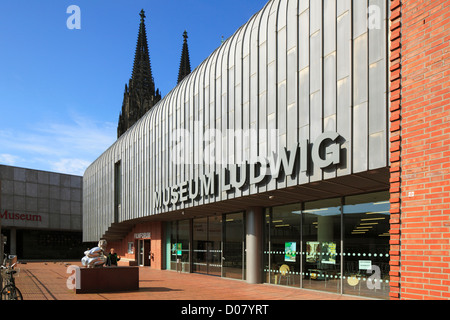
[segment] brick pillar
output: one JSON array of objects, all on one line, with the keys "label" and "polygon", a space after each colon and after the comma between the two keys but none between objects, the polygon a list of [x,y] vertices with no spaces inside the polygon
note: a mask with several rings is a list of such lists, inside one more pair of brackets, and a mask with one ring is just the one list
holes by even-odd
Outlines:
[{"label": "brick pillar", "polygon": [[391,215],[390,222],[390,297],[395,300],[400,298],[400,244],[401,237],[400,232],[401,180],[401,0],[391,0],[391,24],[390,29],[391,33],[390,42],[390,99],[391,103],[390,108],[390,130],[391,134],[390,139],[390,160],[391,164],[390,173],[390,199],[391,207],[390,211]]},{"label": "brick pillar", "polygon": [[450,299],[450,67],[450,0],[391,0],[391,76],[390,80],[391,102],[391,147],[390,151],[391,167],[391,263],[391,299]]}]

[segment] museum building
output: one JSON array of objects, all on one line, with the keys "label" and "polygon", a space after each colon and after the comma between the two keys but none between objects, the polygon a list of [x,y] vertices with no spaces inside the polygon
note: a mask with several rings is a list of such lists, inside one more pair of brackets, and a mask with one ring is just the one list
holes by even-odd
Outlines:
[{"label": "museum building", "polygon": [[6,245],[3,251],[8,254],[17,255],[21,260],[46,259],[78,259],[88,244],[82,243],[82,176],[77,176],[3,165],[0,165],[0,218],[1,234],[6,237]]},{"label": "museum building", "polygon": [[123,258],[120,263],[183,272],[191,272],[242,280],[251,283],[264,283],[381,299],[450,299],[449,214],[449,98],[448,81],[449,1],[418,2],[393,0],[294,1],[271,0],[206,59],[117,139],[86,171],[83,178],[83,241],[105,239]]}]

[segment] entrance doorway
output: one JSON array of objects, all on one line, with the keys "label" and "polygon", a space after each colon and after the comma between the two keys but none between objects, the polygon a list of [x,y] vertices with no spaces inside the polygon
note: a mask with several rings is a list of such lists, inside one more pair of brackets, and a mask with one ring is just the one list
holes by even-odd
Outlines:
[{"label": "entrance doorway", "polygon": [[221,276],[222,270],[222,255],[221,232],[221,217],[215,216],[214,217],[194,219],[193,224],[193,272]]},{"label": "entrance doorway", "polygon": [[188,220],[173,221],[168,228],[168,235],[166,244],[168,258],[167,262],[170,269],[185,272],[191,272],[245,280],[245,259],[246,255],[245,250],[245,212],[232,213],[192,219]]},{"label": "entrance doorway", "polygon": [[138,242],[138,265],[141,266],[151,266],[150,251],[151,253],[151,240],[149,239],[139,239]]}]

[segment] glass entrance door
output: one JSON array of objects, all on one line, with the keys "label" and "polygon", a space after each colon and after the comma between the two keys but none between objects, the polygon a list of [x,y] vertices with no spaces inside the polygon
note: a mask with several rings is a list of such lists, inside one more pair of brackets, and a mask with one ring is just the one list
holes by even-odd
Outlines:
[{"label": "glass entrance door", "polygon": [[143,266],[144,264],[144,240],[138,240],[138,264],[139,266]]},{"label": "glass entrance door", "polygon": [[138,239],[138,265],[141,266],[150,266],[150,261],[151,263],[150,256],[151,240]]},{"label": "glass entrance door", "polygon": [[244,279],[244,271],[245,243],[244,216],[243,212],[238,213],[225,214],[225,221],[223,225],[223,256],[222,260],[223,266],[223,276],[225,277],[237,279]]},{"label": "glass entrance door", "polygon": [[207,261],[206,257],[207,253],[207,245],[206,247],[207,239],[207,218],[199,218],[193,220],[193,272],[199,273],[203,273],[207,274]]},{"label": "glass entrance door", "polygon": [[208,274],[214,275],[221,276],[222,272],[222,221],[221,217],[214,216],[208,218],[208,238],[208,254],[207,258],[208,268]]},{"label": "glass entrance door", "polygon": [[193,272],[220,276],[222,271],[222,244],[221,240],[222,234],[222,226],[221,217],[212,216],[214,217],[198,218],[193,220]]}]

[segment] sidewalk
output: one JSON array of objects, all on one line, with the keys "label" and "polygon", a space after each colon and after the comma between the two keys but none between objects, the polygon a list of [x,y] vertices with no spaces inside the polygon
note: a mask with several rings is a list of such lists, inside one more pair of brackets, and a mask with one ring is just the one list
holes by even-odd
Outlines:
[{"label": "sidewalk", "polygon": [[103,293],[95,294],[75,294],[74,290],[67,289],[67,281],[70,276],[68,272],[68,265],[77,265],[81,267],[81,262],[29,262],[17,265],[20,270],[19,275],[16,279],[16,285],[21,290],[24,300],[368,300],[363,298],[341,295],[263,284],[250,284],[242,281],[197,274],[178,273],[173,271],[155,270],[142,266],[139,271],[139,290],[135,292]]}]

